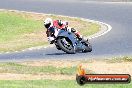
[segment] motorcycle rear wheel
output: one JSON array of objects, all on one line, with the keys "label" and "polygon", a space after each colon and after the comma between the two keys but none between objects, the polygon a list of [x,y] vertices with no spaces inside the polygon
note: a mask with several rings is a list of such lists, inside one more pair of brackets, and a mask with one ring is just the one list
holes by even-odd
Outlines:
[{"label": "motorcycle rear wheel", "polygon": [[87,40],[87,43],[86,41],[84,45],[86,46],[85,50],[81,51],[85,53],[87,52],[91,52],[92,50],[92,46]]}]

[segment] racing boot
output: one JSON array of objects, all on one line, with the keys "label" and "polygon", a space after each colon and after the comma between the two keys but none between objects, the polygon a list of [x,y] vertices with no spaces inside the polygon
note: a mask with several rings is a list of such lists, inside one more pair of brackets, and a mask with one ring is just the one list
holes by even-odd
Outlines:
[{"label": "racing boot", "polygon": [[79,40],[82,42],[87,42],[89,40],[85,37],[81,37],[83,36],[79,37]]}]

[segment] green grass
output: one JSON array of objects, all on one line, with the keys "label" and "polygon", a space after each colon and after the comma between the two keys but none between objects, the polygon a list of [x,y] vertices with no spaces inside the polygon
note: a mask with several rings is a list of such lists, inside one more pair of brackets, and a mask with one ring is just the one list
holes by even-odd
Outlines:
[{"label": "green grass", "polygon": [[[80,30],[79,30],[81,34],[85,35],[83,36],[88,36],[93,34],[97,32],[98,30],[99,32],[100,27],[101,26],[94,23],[89,23],[89,26],[88,27],[84,27],[84,29]],[[86,25],[87,25],[87,24],[86,23]],[[90,30],[91,29],[93,30]]]},{"label": "green grass", "polygon": [[18,37],[24,34],[29,33],[35,32],[38,31],[43,28],[42,25],[41,21],[36,21],[32,19],[25,18],[16,14],[9,12],[0,12],[0,42],[4,42],[5,43],[14,39],[19,39]]},{"label": "green grass", "polygon": [[[41,41],[36,41],[37,37],[32,39],[26,35],[29,35],[27,34],[35,33],[41,31],[42,31],[43,27],[42,25],[43,25],[41,21],[39,21],[26,17],[26,14],[24,17],[22,14],[18,14],[13,12],[2,11],[4,12],[0,12],[0,51],[12,51],[19,50],[27,48],[34,46],[37,46],[45,44],[45,42]],[[28,39],[29,38],[31,39]]]},{"label": "green grass", "polygon": [[132,87],[132,83],[128,84],[87,84],[83,86],[79,86],[76,82],[75,80],[55,80],[57,81],[53,80],[25,80],[21,81],[23,80],[19,81],[17,80],[13,80],[7,81],[1,80],[0,83],[0,88],[130,88]]},{"label": "green grass", "polygon": [[57,67],[59,68],[52,66],[30,66],[18,64],[18,63],[9,62],[7,63],[0,63],[0,69],[1,67],[0,72],[1,73],[10,73],[25,74],[34,74],[47,73],[56,74],[60,74],[71,75],[76,74],[77,68],[75,67]]},{"label": "green grass", "polygon": [[[63,17],[55,15],[39,15],[23,13],[19,13],[6,11],[0,11],[0,52],[12,51],[21,50],[32,47],[38,46],[47,45],[48,43],[46,39],[47,39],[45,32],[46,30],[43,26],[43,19],[47,18],[45,17],[50,17],[54,19],[59,19],[69,21],[70,26],[73,27],[81,32],[81,34],[86,36],[91,35],[99,31],[100,27],[100,25],[94,23],[83,21],[78,18],[73,18]],[[76,25],[77,24],[79,25]]]}]

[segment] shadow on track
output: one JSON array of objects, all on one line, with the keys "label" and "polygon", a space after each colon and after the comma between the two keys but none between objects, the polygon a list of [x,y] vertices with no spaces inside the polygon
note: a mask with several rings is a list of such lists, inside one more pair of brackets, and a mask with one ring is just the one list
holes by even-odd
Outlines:
[{"label": "shadow on track", "polygon": [[69,55],[66,53],[52,53],[50,54],[44,54],[47,55]]},{"label": "shadow on track", "polygon": [[76,54],[70,54],[63,52],[65,53],[60,52],[62,53],[58,52],[60,53],[56,53],[44,54],[47,55],[59,55],[57,56],[62,55],[75,55],[83,52],[76,52]]}]

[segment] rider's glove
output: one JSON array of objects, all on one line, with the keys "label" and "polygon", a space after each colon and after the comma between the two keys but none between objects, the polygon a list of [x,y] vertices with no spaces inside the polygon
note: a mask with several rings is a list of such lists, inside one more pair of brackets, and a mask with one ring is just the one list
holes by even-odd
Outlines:
[{"label": "rider's glove", "polygon": [[48,41],[50,42],[54,40],[54,37],[48,37]]}]

